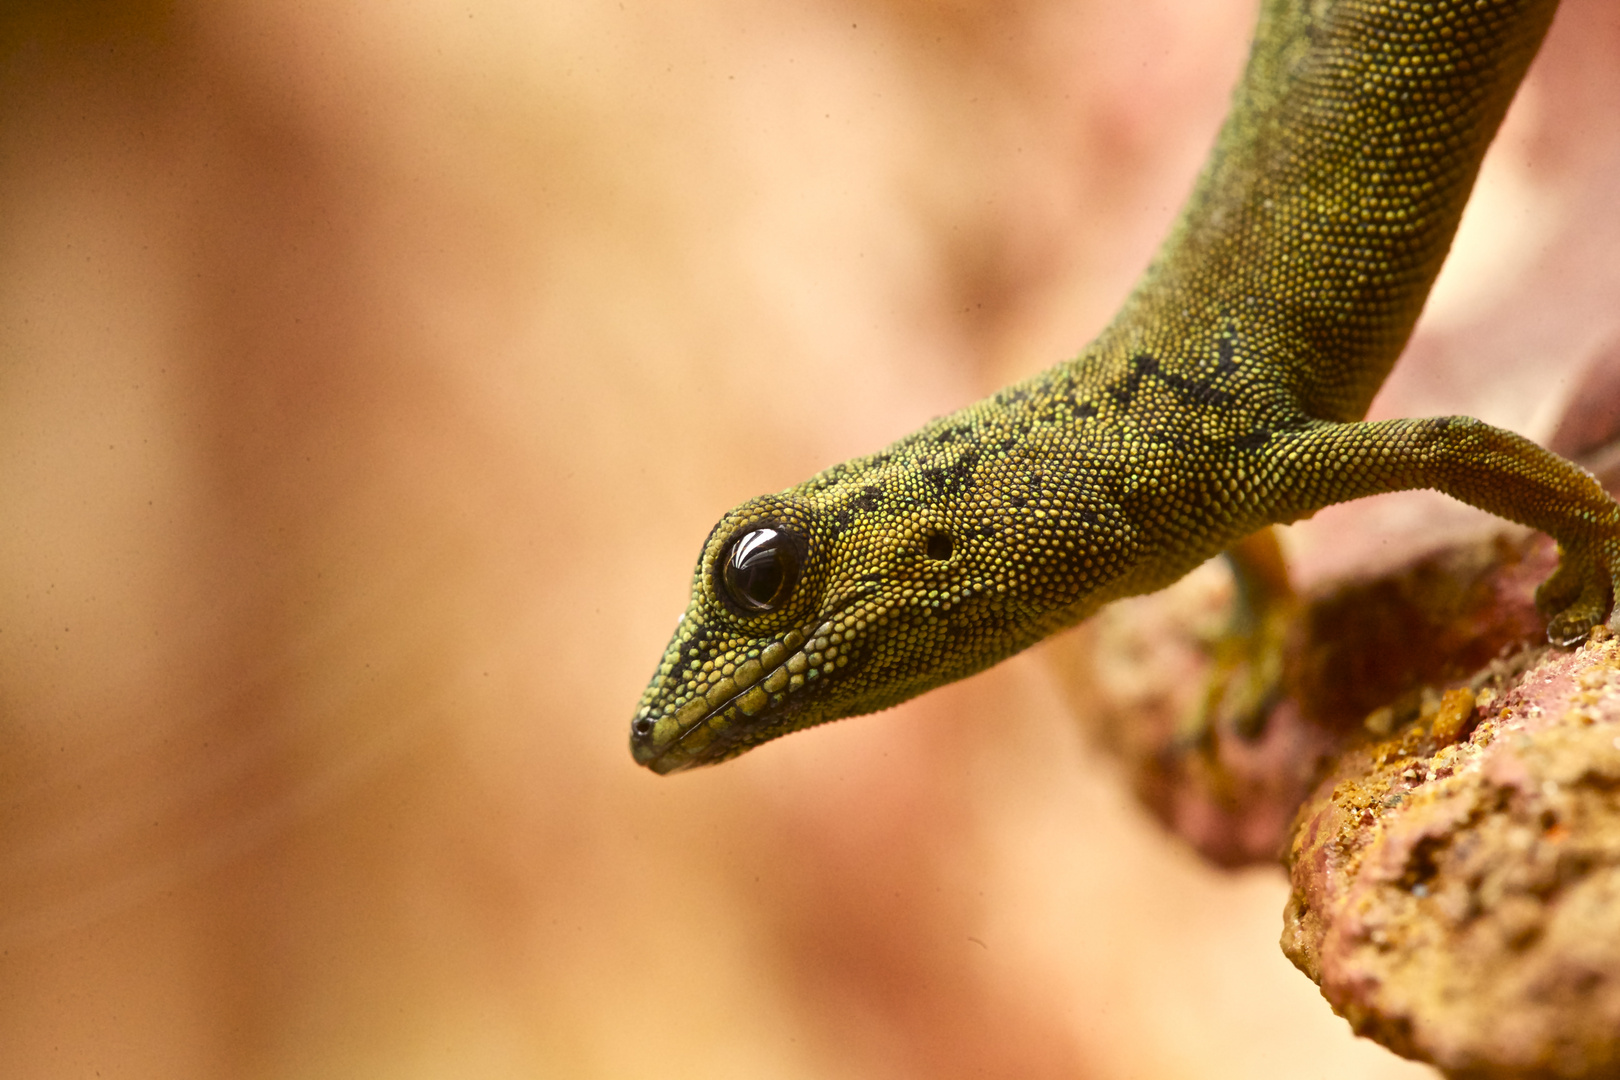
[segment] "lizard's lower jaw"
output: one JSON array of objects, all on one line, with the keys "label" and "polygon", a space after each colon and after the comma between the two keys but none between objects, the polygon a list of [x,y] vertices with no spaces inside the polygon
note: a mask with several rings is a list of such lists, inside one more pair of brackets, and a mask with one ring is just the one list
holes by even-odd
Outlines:
[{"label": "lizard's lower jaw", "polygon": [[665,745],[656,745],[650,736],[644,737],[632,733],[630,744],[632,756],[636,762],[661,775],[684,771],[725,761],[741,753],[751,744],[715,736],[712,731],[698,731],[706,725],[703,720],[695,726]]},{"label": "lizard's lower jaw", "polygon": [[695,767],[698,763],[690,754],[686,753],[676,744],[662,750],[641,742],[632,735],[631,744],[632,755],[637,764],[644,766],[661,775],[682,771]]}]

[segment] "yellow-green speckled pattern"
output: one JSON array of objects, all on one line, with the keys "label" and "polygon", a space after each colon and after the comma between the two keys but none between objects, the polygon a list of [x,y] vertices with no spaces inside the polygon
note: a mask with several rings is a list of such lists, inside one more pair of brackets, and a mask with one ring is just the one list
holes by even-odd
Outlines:
[{"label": "yellow-green speckled pattern", "polygon": [[[887,707],[991,665],[1116,598],[1163,586],[1255,529],[1375,492],[1428,487],[1554,535],[1564,560],[1539,595],[1555,641],[1576,639],[1612,609],[1611,577],[1620,567],[1620,509],[1586,473],[1520,437],[1467,418],[1359,422],[1406,340],[1447,250],[1485,150],[1550,21],[1556,0],[1265,0],[1248,67],[1213,153],[1171,236],[1113,323],[1082,355],[935,422],[877,454],[840,464],[787,491],[750,500],[720,519],[698,559],[690,604],[631,722],[633,757],[661,773],[723,760],[788,731]],[[748,559],[746,537],[771,549],[762,572],[728,583],[726,561]]]}]

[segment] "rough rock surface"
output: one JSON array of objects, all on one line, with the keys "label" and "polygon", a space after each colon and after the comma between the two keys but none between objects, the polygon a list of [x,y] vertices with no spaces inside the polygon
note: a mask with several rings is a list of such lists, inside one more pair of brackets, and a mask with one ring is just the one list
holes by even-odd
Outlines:
[{"label": "rough rock surface", "polygon": [[1096,740],[1120,756],[1143,803],[1206,857],[1225,866],[1284,858],[1294,889],[1285,917],[1284,950],[1358,1032],[1458,1077],[1620,1077],[1620,642],[1603,635],[1573,652],[1542,647],[1531,595],[1553,565],[1553,546],[1541,537],[1513,533],[1443,549],[1400,568],[1303,597],[1284,649],[1284,696],[1270,709],[1263,735],[1247,742],[1222,723],[1203,744],[1188,740],[1186,727],[1207,679],[1229,592],[1220,572],[1209,572],[1160,597],[1121,606],[1057,648],[1064,685]]},{"label": "rough rock surface", "polygon": [[1301,811],[1287,860],[1294,888],[1285,919],[1284,950],[1357,1030],[1406,1055],[1433,1062],[1454,1075],[1472,1077],[1592,1077],[1620,1075],[1620,643],[1608,638],[1571,652],[1544,651],[1520,673],[1499,678],[1476,697],[1467,687],[1449,691],[1433,715],[1346,752]]}]

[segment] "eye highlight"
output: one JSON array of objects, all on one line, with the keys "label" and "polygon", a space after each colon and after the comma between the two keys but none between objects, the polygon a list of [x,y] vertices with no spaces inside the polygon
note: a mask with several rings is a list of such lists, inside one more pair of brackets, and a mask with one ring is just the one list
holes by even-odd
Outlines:
[{"label": "eye highlight", "polygon": [[774,611],[781,607],[791,595],[800,573],[798,546],[793,537],[784,530],[773,527],[762,527],[742,533],[731,542],[722,560],[718,583],[726,598],[743,613],[750,614]]}]

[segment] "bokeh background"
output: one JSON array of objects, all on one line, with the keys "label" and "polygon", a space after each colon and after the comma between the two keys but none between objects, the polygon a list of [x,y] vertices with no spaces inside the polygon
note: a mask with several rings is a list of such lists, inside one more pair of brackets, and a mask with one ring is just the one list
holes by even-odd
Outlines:
[{"label": "bokeh background", "polygon": [[[1144,817],[1062,704],[1039,652],[885,714],[794,736],[715,769],[662,780],[630,764],[627,723],[685,599],[692,559],[713,520],[735,501],[787,485],[1073,352],[1104,323],[1167,225],[1211,139],[1245,52],[1254,0],[406,0],[11,3],[0,14],[0,1073],[7,1077],[1020,1078],[1417,1077],[1434,1075],[1355,1038],[1276,948],[1286,888],[1278,870],[1212,871]],[[1572,373],[1620,330],[1620,15],[1608,0],[1570,0],[1497,148],[1425,327],[1377,409],[1385,414],[1469,411],[1534,434],[1550,425]],[[1295,530],[1307,574],[1337,572],[1460,517],[1418,497],[1333,512]]]}]

